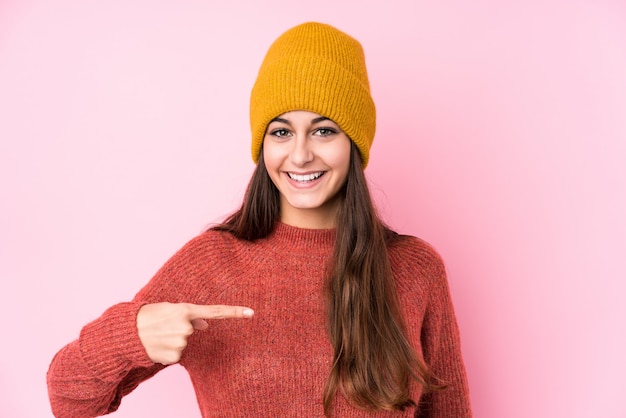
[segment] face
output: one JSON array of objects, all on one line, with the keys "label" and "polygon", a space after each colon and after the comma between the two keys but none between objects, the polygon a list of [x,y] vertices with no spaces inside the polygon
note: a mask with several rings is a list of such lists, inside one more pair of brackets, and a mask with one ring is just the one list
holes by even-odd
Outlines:
[{"label": "face", "polygon": [[293,111],[281,115],[271,121],[267,128],[263,144],[263,155],[265,164],[270,177],[280,193],[281,211],[281,221],[287,224],[307,228],[334,228],[337,207],[340,198],[339,193],[346,180],[350,162],[351,141],[335,122],[316,113],[305,111]]}]

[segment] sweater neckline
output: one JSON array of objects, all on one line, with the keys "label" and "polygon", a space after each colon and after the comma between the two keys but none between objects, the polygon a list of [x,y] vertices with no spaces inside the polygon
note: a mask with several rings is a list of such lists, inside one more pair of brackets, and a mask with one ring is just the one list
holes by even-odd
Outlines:
[{"label": "sweater neckline", "polygon": [[297,227],[285,224],[279,221],[272,232],[264,241],[274,249],[282,253],[297,254],[310,257],[327,257],[333,253],[336,238],[336,229],[310,229]]}]

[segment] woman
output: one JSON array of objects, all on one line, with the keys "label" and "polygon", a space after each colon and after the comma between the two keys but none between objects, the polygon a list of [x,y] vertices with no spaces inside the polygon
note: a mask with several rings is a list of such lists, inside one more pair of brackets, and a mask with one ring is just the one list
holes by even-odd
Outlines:
[{"label": "woman", "polygon": [[375,130],[375,107],[370,95],[363,51],[359,42],[333,27],[315,22],[291,28],[274,42],[264,60],[251,95],[252,156],[257,165],[241,208],[223,223],[194,238],[172,257],[131,302],[115,305],[81,331],[80,338],[62,349],[54,358],[47,376],[52,408],[57,417],[84,417],[101,415],[118,409],[122,397],[166,366],[178,362],[189,371],[203,417],[276,416],[397,417],[471,417],[466,378],[459,345],[459,337],[442,262],[432,248],[417,238],[398,235],[385,227],[374,211],[364,175]]}]

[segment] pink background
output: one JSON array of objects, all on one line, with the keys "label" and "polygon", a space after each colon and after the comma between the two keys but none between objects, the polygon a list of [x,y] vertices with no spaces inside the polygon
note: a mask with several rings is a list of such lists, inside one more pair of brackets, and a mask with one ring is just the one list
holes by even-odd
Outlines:
[{"label": "pink background", "polygon": [[[50,417],[44,374],[54,353],[111,304],[131,298],[173,252],[209,224],[237,207],[253,166],[249,154],[248,101],[250,88],[267,47],[285,29],[310,19],[333,24],[361,40],[366,51],[372,88],[379,112],[377,135],[367,173],[383,215],[395,229],[428,239],[445,257],[461,331],[476,418],[625,417],[626,279],[626,5],[620,1],[577,0],[475,1],[226,1],[55,0],[0,2],[0,273],[2,280],[1,328],[0,417]],[[199,417],[186,372],[176,365],[147,382],[123,401],[118,417]]]}]

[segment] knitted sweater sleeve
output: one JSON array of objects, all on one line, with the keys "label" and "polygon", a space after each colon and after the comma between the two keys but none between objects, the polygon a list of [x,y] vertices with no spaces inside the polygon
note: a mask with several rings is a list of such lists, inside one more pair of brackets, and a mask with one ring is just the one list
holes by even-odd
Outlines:
[{"label": "knitted sweater sleeve", "polygon": [[467,378],[461,352],[459,328],[457,324],[444,265],[440,257],[432,248],[428,248],[429,257],[428,268],[430,278],[429,285],[429,297],[424,315],[421,333],[422,348],[425,361],[437,379],[436,383],[445,385],[444,389],[423,395],[420,401],[420,408],[415,418],[472,418]]},{"label": "knitted sweater sleeve", "polygon": [[52,411],[56,418],[95,417],[115,411],[119,407],[122,397],[131,392],[142,381],[150,377],[164,366],[154,364],[148,358],[136,332],[136,313],[143,303],[129,302],[112,306],[99,318],[85,326],[81,331],[79,338],[66,346],[57,353],[50,366],[47,376],[49,394]]},{"label": "knitted sweater sleeve", "polygon": [[49,397],[53,414],[58,418],[80,418],[100,416],[117,410],[123,397],[132,391],[143,381],[151,377],[165,367],[150,360],[138,336],[136,325],[136,318],[138,311],[144,304],[162,301],[178,302],[187,297],[175,292],[181,280],[186,280],[198,273],[192,262],[198,250],[197,238],[186,245],[163,266],[152,279],[135,297],[133,301],[116,304],[108,309],[97,319],[82,328],[79,338],[60,350],[52,360],[47,375]]}]

